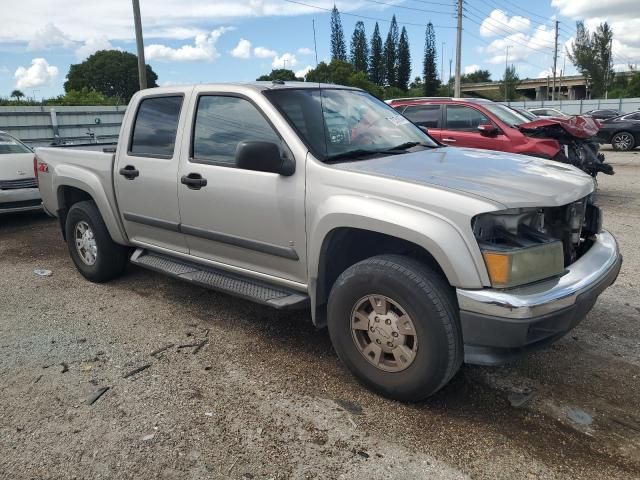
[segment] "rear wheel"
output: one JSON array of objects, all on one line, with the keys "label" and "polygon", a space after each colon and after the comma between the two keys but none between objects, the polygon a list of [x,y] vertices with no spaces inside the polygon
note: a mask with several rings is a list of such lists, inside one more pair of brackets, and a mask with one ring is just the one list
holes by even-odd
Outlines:
[{"label": "rear wheel", "polygon": [[628,132],[624,131],[615,134],[612,138],[611,143],[614,150],[621,151],[627,151],[633,149],[635,146],[635,140],[634,135]]},{"label": "rear wheel", "polygon": [[463,349],[458,316],[452,289],[438,273],[414,259],[397,255],[382,255],[359,262],[342,273],[331,290],[328,307],[328,326],[332,342],[339,357],[357,378],[370,388],[387,397],[403,401],[418,401],[438,391],[453,377],[462,363]]},{"label": "rear wheel", "polygon": [[105,282],[123,274],[128,260],[128,249],[114,242],[110,236],[99,211],[93,201],[82,201],[73,205],[69,211],[66,219],[65,230],[67,243],[70,255],[76,267],[84,277],[93,282]]}]

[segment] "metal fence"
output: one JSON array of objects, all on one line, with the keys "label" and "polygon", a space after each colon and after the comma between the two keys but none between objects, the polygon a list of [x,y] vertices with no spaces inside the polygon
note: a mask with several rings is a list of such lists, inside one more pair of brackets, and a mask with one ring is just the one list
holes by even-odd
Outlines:
[{"label": "metal fence", "polygon": [[621,111],[623,113],[628,113],[640,110],[640,98],[627,98],[623,99],[600,99],[580,100],[532,101],[506,102],[500,102],[508,105],[517,107],[532,108],[548,107],[558,109],[568,114],[575,115],[596,109],[612,109]]},{"label": "metal fence", "polygon": [[18,138],[29,145],[36,146],[48,145],[52,143],[81,143],[94,142],[107,143],[117,141],[126,106],[28,106],[22,107],[0,106],[0,129]]}]

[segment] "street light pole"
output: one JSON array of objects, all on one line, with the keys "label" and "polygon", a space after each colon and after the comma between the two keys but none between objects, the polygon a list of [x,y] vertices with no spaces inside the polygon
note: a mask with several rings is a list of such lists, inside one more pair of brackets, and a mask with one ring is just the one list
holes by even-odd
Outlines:
[{"label": "street light pole", "polygon": [[458,98],[461,96],[461,54],[462,32],[463,0],[458,0],[457,9],[457,27],[456,50],[455,84],[454,85],[454,96]]},{"label": "street light pole", "polygon": [[137,53],[139,84],[141,90],[147,88],[146,69],[144,53],[144,44],[143,40],[141,20],[139,0],[132,0],[133,4],[134,22],[136,39]]}]

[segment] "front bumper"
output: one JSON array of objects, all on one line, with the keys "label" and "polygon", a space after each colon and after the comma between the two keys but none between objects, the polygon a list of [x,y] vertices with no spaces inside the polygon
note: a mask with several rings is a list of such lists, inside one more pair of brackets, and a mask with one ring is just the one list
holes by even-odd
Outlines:
[{"label": "front bumper", "polygon": [[465,346],[465,362],[470,363],[488,365],[503,363],[523,353],[545,346],[560,338],[579,323],[592,308],[600,294],[616,280],[622,261],[615,238],[605,230],[597,235],[591,248],[578,260],[568,267],[565,274],[558,278],[506,290],[487,289],[475,290],[456,289],[460,311],[460,318]]},{"label": "front bumper", "polygon": [[40,194],[38,188],[21,188],[23,189],[0,190],[0,214],[5,213],[23,212],[27,211],[42,210],[42,204]]}]

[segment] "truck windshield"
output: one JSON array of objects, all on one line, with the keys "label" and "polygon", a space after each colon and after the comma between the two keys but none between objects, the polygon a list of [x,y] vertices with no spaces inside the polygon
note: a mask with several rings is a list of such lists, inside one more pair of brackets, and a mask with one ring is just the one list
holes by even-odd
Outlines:
[{"label": "truck windshield", "polygon": [[284,116],[301,137],[314,156],[323,161],[346,160],[376,155],[389,155],[413,148],[429,147],[434,148],[440,146],[425,133],[385,103],[362,91],[333,88],[304,88],[302,89],[277,89],[265,91],[265,94]]}]

